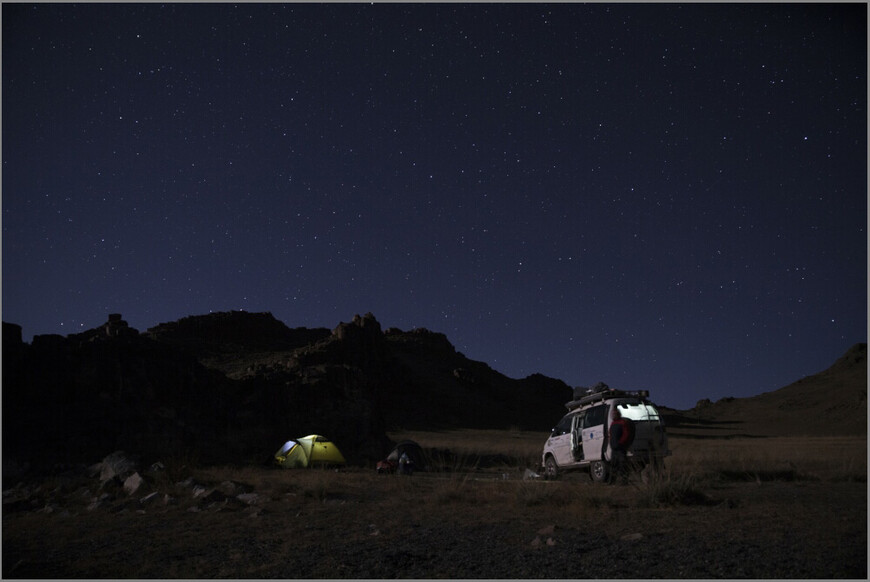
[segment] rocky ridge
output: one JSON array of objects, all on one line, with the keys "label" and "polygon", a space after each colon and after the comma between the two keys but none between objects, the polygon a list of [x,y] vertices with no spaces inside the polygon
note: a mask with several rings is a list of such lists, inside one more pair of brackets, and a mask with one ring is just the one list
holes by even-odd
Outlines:
[{"label": "rocky ridge", "polygon": [[[142,333],[128,326],[119,313],[110,315],[107,323],[80,334],[36,336],[31,345],[21,341],[21,327],[3,322],[3,358],[4,464],[27,467],[61,458],[69,462],[88,462],[120,448],[154,459],[170,454],[192,456],[204,462],[266,461],[285,439],[314,433],[325,434],[338,443],[350,461],[363,464],[381,458],[391,447],[385,432],[390,428],[484,427],[548,429],[552,414],[571,396],[565,383],[538,375],[521,380],[510,379],[456,351],[444,335],[423,329],[405,332],[394,328],[384,332],[372,313],[339,324],[333,329],[290,329],[267,313],[228,312],[197,316],[159,325]],[[52,449],[50,458],[41,452]]]}]

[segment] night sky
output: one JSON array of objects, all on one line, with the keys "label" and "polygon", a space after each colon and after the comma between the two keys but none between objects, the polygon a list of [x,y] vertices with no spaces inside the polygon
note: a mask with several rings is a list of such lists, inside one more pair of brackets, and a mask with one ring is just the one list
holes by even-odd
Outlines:
[{"label": "night sky", "polygon": [[515,379],[538,373],[586,387],[600,381],[621,389],[650,389],[653,401],[688,409],[700,399],[761,394],[825,369],[856,342],[867,341],[867,5],[862,4],[556,4],[55,4],[2,4],[2,319],[21,325],[25,336],[75,333],[96,327],[116,312],[139,331],[182,317],[226,310],[267,311],[290,327],[331,327],[371,311],[385,329],[423,327],[445,334],[458,350]]}]

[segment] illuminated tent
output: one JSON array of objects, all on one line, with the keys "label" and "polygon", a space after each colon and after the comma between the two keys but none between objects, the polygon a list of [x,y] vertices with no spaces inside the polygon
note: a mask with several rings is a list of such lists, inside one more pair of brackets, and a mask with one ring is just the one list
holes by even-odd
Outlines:
[{"label": "illuminated tent", "polygon": [[291,468],[306,467],[316,464],[326,465],[345,464],[346,462],[338,447],[327,438],[319,435],[309,435],[295,440],[289,440],[275,453],[274,457],[279,466],[283,468]]}]

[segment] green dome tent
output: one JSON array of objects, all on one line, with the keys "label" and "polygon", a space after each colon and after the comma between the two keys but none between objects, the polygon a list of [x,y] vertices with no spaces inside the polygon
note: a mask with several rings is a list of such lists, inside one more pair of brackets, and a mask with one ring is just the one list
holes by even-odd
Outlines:
[{"label": "green dome tent", "polygon": [[320,435],[309,435],[295,440],[289,440],[275,453],[274,457],[279,466],[286,468],[308,467],[314,464],[321,464],[325,465],[334,464],[345,464],[346,462],[338,447],[327,438]]}]

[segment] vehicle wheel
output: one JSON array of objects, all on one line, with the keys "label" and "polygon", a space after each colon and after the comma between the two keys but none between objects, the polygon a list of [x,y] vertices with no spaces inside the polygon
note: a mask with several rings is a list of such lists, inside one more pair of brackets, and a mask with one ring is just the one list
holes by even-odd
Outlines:
[{"label": "vehicle wheel", "polygon": [[590,466],[590,476],[594,482],[605,482],[608,480],[610,471],[608,462],[603,460],[592,462]]},{"label": "vehicle wheel", "polygon": [[547,456],[544,467],[544,474],[546,479],[556,479],[558,476],[558,467],[555,460],[552,456]]}]

